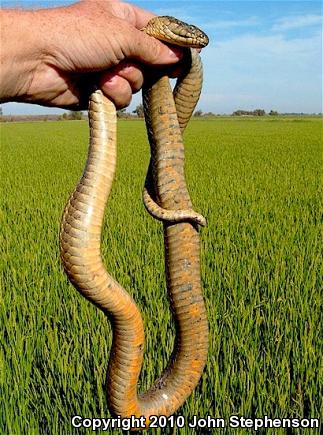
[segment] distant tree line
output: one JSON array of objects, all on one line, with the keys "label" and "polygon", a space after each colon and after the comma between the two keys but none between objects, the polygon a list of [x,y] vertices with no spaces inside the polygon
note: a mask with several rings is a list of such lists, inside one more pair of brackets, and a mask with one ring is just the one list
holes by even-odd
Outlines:
[{"label": "distant tree line", "polygon": [[[234,111],[232,114],[232,116],[262,116],[266,115],[266,114],[265,110],[261,109],[256,109],[252,111],[242,110],[241,109]],[[279,112],[272,110],[268,113],[268,115],[273,116],[277,116]]]},{"label": "distant tree line", "polygon": [[[244,110],[240,109],[235,111],[230,115],[233,116],[265,116],[266,114],[265,110],[261,109],[256,109],[252,111]],[[204,113],[201,109],[199,109],[195,111],[193,116],[196,117],[205,117],[220,116],[212,112],[208,112]],[[277,116],[280,114],[276,111],[272,110],[268,113],[268,115],[273,116]]]},{"label": "distant tree line", "polygon": [[[126,112],[126,109],[122,109],[117,111],[117,116],[120,118],[129,118],[132,116],[136,116],[140,118],[144,118],[144,109],[142,104],[140,104],[132,111],[132,115]],[[233,112],[231,116],[265,116],[266,114],[265,110],[261,109],[256,109],[252,111],[239,109]],[[60,116],[62,120],[80,120],[84,118],[83,112],[79,111],[69,111]],[[204,113],[201,109],[197,109],[192,116],[197,117],[208,117],[219,116],[212,112],[208,112]],[[277,116],[279,113],[276,111],[272,110],[267,114],[271,116]]]},{"label": "distant tree line", "polygon": [[[65,112],[61,115],[49,114],[51,115],[3,115],[2,107],[0,104],[0,122],[25,121],[48,121],[71,120],[82,120],[87,118],[86,112],[78,111],[73,111]],[[312,113],[312,114],[300,112],[294,113],[280,113],[274,110],[270,110],[267,114],[264,109],[246,110],[238,109],[231,114],[231,116],[263,116],[267,115],[272,116],[322,116],[322,113]],[[137,118],[144,118],[144,109],[142,104],[139,104],[131,113],[127,112],[125,108],[118,110],[117,113],[118,118],[134,119]],[[203,117],[204,119],[221,116],[229,116],[224,114],[223,115],[211,112],[204,112],[198,108],[193,115],[195,117]]]},{"label": "distant tree line", "polygon": [[61,115],[60,119],[63,120],[82,120],[83,118],[83,112],[81,111],[68,111],[70,112],[65,112]]}]

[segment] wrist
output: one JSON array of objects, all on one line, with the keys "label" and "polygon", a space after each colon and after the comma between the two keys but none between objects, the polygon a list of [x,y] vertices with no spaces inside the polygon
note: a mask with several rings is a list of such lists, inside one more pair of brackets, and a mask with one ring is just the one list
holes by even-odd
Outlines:
[{"label": "wrist", "polygon": [[16,101],[25,100],[34,75],[34,71],[38,68],[44,56],[45,51],[43,45],[44,41],[44,37],[39,26],[39,19],[35,19],[39,11],[10,10],[0,10],[1,24],[1,47],[0,56],[1,60],[0,79],[0,97],[2,102],[9,101]]}]

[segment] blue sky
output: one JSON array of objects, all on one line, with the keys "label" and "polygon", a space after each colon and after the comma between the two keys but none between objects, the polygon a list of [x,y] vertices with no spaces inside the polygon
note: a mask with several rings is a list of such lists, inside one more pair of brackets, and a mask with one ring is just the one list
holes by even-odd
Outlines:
[{"label": "blue sky", "polygon": [[[131,2],[152,11],[159,15],[171,15],[200,27],[210,36],[210,44],[202,53],[204,68],[204,87],[198,107],[205,112],[210,111],[217,113],[230,113],[237,109],[249,109],[262,108],[268,111],[272,109],[281,112],[322,112],[322,3],[318,1],[291,0],[287,1],[274,0],[232,1],[159,1],[145,1],[135,0]],[[7,103],[2,106],[5,114],[24,113],[59,113],[59,109],[40,108],[39,106],[14,103]],[[14,1],[2,1],[2,6],[48,7],[73,3],[73,1]],[[135,95],[131,104],[130,110],[140,103],[140,95]]]}]

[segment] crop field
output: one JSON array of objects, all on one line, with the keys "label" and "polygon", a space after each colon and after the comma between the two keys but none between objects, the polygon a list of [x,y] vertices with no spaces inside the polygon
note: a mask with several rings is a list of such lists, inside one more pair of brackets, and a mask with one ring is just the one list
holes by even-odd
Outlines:
[{"label": "crop field", "polygon": [[[319,247],[320,145],[323,118],[221,118],[192,121],[184,137],[186,149],[186,177],[195,209],[207,217],[208,227],[200,231],[202,247],[202,280],[210,327],[210,342],[208,363],[199,386],[178,412],[189,421],[195,415],[202,417],[209,415],[227,420],[232,414],[250,417],[292,418],[319,417],[321,408],[320,389],[320,356],[322,349],[320,334],[320,251]],[[91,433],[90,429],[72,429],[71,416],[108,417],[105,392],[106,373],[111,341],[111,328],[105,316],[74,290],[63,273],[59,259],[58,234],[61,216],[68,197],[81,175],[86,157],[88,128],[85,121],[10,123],[1,125],[1,204],[0,371],[0,434]],[[148,215],[142,204],[141,193],[149,157],[149,152],[143,120],[120,120],[118,130],[118,164],[116,177],[106,213],[102,239],[103,255],[107,270],[135,297],[144,318],[146,335],[145,359],[139,389],[143,392],[163,370],[172,350],[174,333],[165,289],[162,225]],[[187,427],[181,429],[161,429],[153,433],[201,433]],[[245,434],[247,430],[226,428],[222,433]],[[270,433],[287,433],[274,428]]]}]

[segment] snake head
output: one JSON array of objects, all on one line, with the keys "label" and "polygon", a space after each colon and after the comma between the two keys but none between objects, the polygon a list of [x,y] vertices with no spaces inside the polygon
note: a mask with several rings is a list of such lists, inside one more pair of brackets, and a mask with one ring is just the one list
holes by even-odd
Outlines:
[{"label": "snake head", "polygon": [[151,19],[143,30],[149,35],[154,37],[162,41],[175,45],[194,48],[203,48],[208,44],[209,40],[206,34],[194,25],[190,25],[173,17],[167,16],[159,16]]}]

